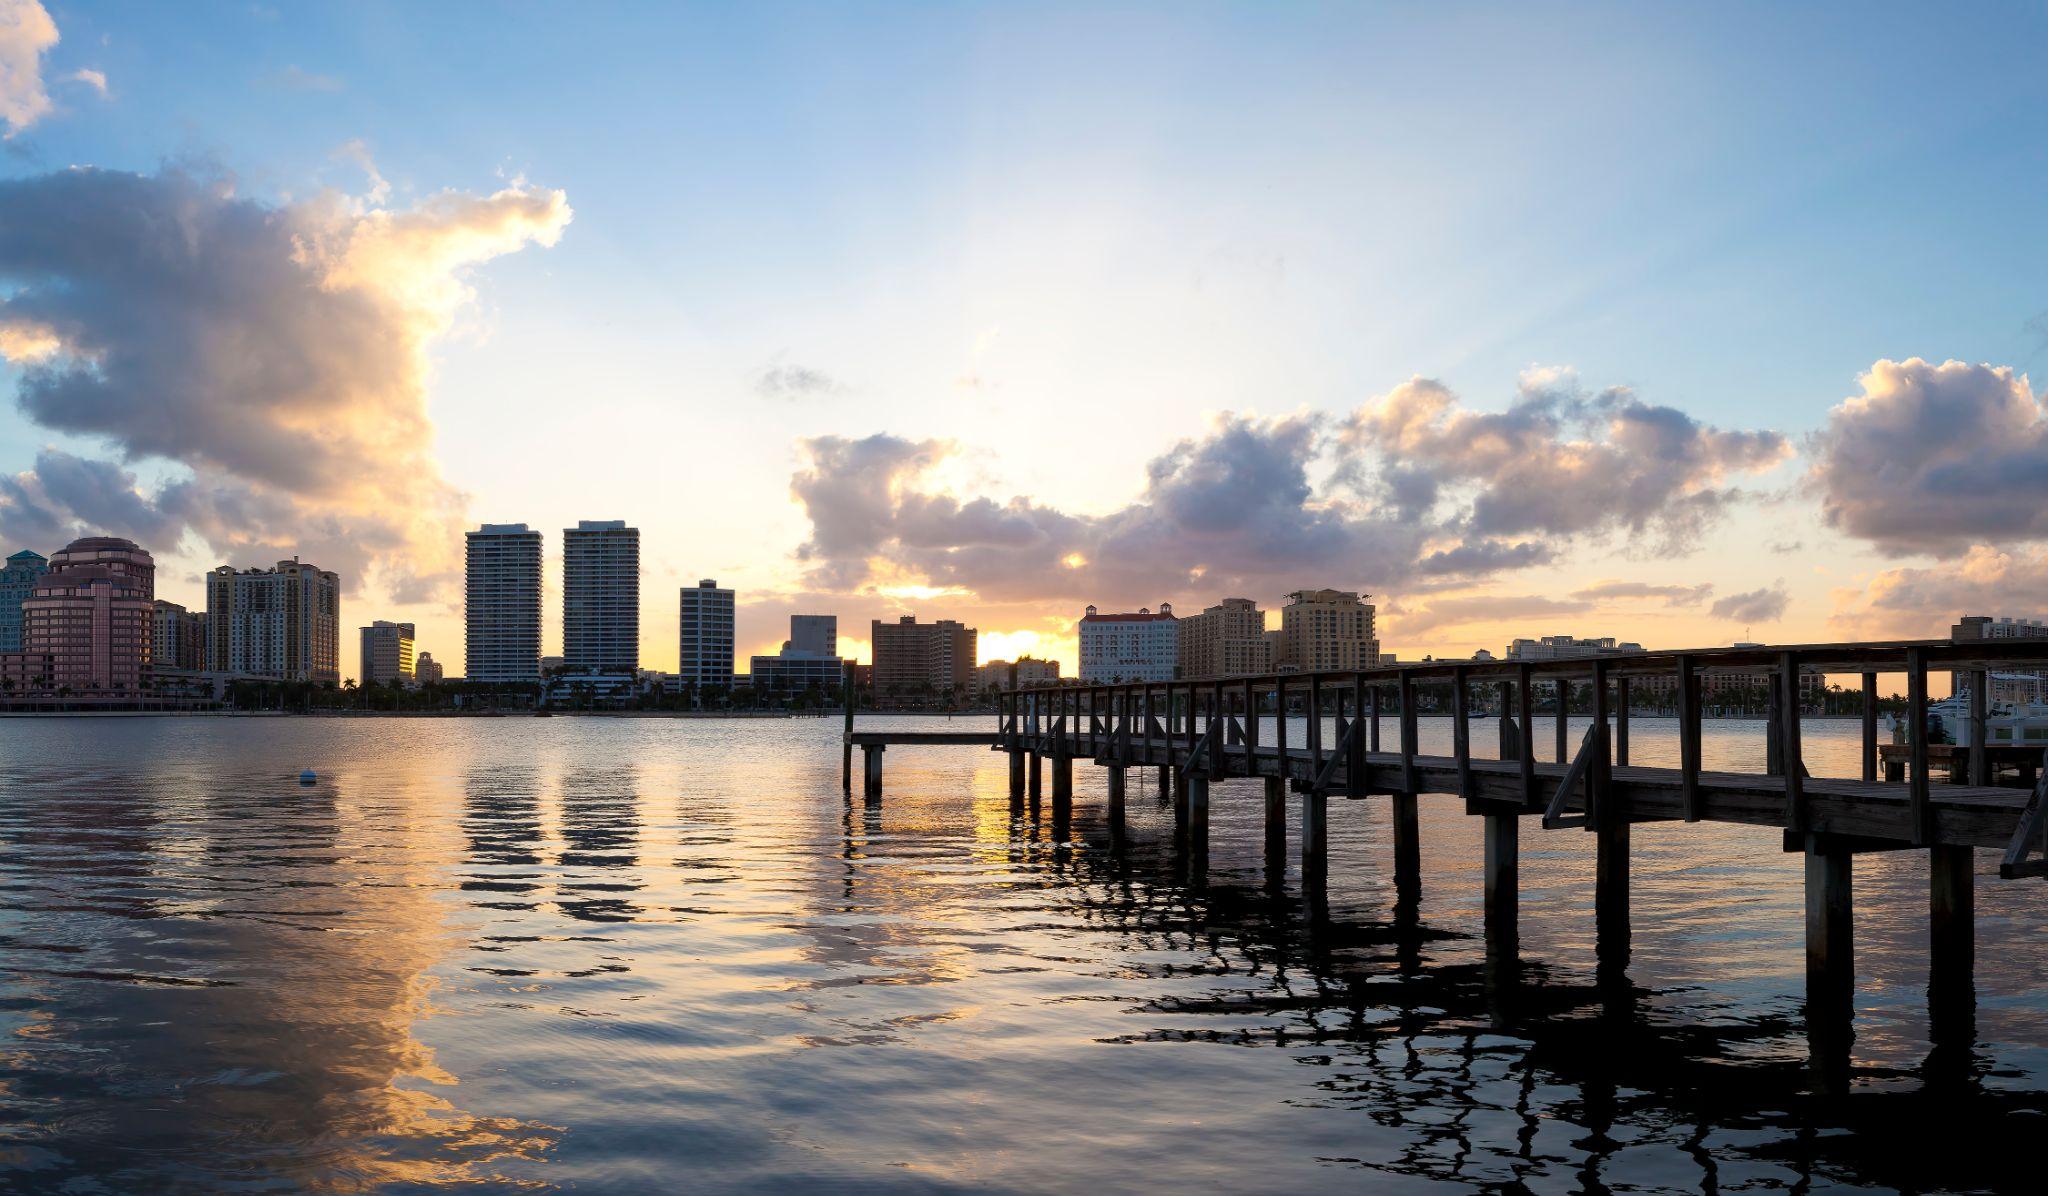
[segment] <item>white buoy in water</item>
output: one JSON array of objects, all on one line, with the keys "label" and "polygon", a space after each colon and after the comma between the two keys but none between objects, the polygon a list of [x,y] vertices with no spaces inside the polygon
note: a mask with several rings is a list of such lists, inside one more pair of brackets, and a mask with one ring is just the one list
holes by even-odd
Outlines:
[{"label": "white buoy in water", "polygon": [[305,786],[309,786],[316,783],[316,773],[311,769],[303,769],[299,775],[299,783]]}]

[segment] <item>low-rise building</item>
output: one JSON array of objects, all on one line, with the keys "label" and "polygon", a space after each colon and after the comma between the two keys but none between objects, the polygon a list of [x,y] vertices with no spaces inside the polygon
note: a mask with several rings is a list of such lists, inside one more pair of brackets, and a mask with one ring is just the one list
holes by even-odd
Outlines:
[{"label": "low-rise building", "polygon": [[445,679],[444,666],[433,658],[431,652],[420,652],[415,663],[415,678],[417,683],[422,686],[442,683]]},{"label": "low-rise building", "polygon": [[977,669],[976,692],[1005,692],[1015,689],[1027,689],[1057,686],[1061,680],[1059,661],[1023,656],[1014,661],[993,660]]},{"label": "low-rise building", "polygon": [[[1951,630],[1951,641],[1957,643],[1991,640],[2030,639],[2048,638],[2048,624],[2039,618],[1977,615],[1961,617]],[[2022,666],[2005,666],[1991,673],[1988,678],[1987,695],[1992,703],[2023,704],[2039,700],[2044,689],[2048,689],[2048,668],[2033,668]],[[1964,693],[1972,683],[1965,673],[1951,672],[1951,693]]]}]

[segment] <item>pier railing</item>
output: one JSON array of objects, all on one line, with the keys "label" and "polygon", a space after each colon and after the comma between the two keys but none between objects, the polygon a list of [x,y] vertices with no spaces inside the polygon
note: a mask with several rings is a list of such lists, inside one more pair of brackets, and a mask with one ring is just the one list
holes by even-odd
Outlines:
[{"label": "pier railing", "polygon": [[[1680,759],[1675,778],[1685,819],[1703,817],[1701,738],[1705,686],[1717,674],[1767,677],[1766,773],[1782,778],[1785,828],[1810,830],[1809,777],[1802,758],[1800,678],[1808,673],[1861,678],[1861,781],[1879,782],[1879,678],[1903,674],[1909,728],[1905,781],[1915,845],[1932,841],[1935,814],[1926,737],[1929,671],[1969,675],[1971,737],[1965,779],[1978,787],[1993,784],[1994,756],[1986,737],[1988,673],[2013,668],[2048,670],[2048,638],[1959,642],[1926,640],[1634,652],[1538,661],[1442,661],[1342,670],[1069,685],[1019,690],[999,696],[998,747],[1133,761],[1135,744],[1168,745],[1172,765],[1223,776],[1223,753],[1232,748],[1238,775],[1252,775],[1303,756],[1310,784],[1333,785],[1340,769],[1356,781],[1368,774],[1367,757],[1381,751],[1383,718],[1398,718],[1401,791],[1425,788],[1417,773],[1417,717],[1425,702],[1451,719],[1458,793],[1473,798],[1470,716],[1484,707],[1502,718],[1500,761],[1513,764],[1524,804],[1547,809],[1532,723],[1541,706],[1556,710],[1554,762],[1569,761],[1566,726],[1574,697],[1583,699],[1600,745],[1580,778],[1589,810],[1610,786],[1612,768],[1629,766],[1632,699],[1652,689],[1677,716]],[[1289,714],[1309,714],[1301,743],[1290,743]],[[1273,716],[1271,741],[1263,742],[1262,716]],[[1324,719],[1334,719],[1332,739],[1324,740]],[[1498,767],[1488,783],[1498,790]]]}]

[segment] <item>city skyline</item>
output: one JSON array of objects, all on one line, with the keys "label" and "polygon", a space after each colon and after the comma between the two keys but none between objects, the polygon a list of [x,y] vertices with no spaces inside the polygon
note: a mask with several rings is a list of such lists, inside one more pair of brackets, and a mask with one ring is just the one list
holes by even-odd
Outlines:
[{"label": "city skyline", "polygon": [[[639,661],[665,669],[680,649],[670,595],[709,575],[737,593],[735,658],[775,653],[791,613],[829,609],[844,618],[843,654],[872,659],[861,628],[914,613],[977,626],[981,660],[1044,656],[1077,668],[1076,614],[1336,586],[1378,594],[1387,647],[1406,658],[1497,650],[1516,636],[1570,633],[1676,646],[1941,634],[1965,612],[2032,613],[2043,582],[2048,430],[2035,389],[2047,248],[2021,236],[2048,168],[2025,152],[2048,123],[2025,83],[2038,14],[1887,12],[1850,25],[1825,12],[1310,13],[1251,23],[1242,12],[944,11],[858,5],[788,28],[766,13],[687,9],[589,18],[549,38],[510,25],[490,35],[494,61],[546,71],[569,98],[531,93],[470,65],[471,22],[366,5],[190,14],[6,1],[48,21],[10,27],[0,195],[0,232],[0,379],[17,401],[0,434],[0,538],[45,553],[85,533],[130,537],[157,556],[161,596],[199,610],[207,569],[305,556],[340,575],[350,611],[410,623],[462,673],[463,532],[499,519],[561,529],[594,511],[624,513],[644,532]],[[1939,152],[1982,163],[1984,185],[1960,190],[1909,164]],[[1986,62],[1924,64],[1909,49],[1939,36],[1985,47]],[[242,369],[206,349],[229,340],[272,347]],[[559,558],[543,558],[542,609],[563,600]],[[704,445],[677,471],[641,445]],[[174,254],[149,238],[176,212],[188,234]],[[807,51],[844,43],[857,51],[813,75]],[[1408,51],[1357,71],[1358,53],[1388,43]],[[421,125],[403,114],[460,100],[448,119]],[[545,619],[541,654],[562,652],[560,625]]]}]

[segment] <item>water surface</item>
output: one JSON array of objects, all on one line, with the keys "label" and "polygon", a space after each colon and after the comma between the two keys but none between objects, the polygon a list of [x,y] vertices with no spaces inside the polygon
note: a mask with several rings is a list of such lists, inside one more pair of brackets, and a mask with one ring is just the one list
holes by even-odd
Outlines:
[{"label": "water surface", "polygon": [[[1009,805],[1003,757],[976,748],[891,749],[879,807],[840,794],[836,720],[12,718],[0,732],[0,1190],[27,1192],[552,1190],[1337,1190],[1726,1191],[1857,1187],[1994,1188],[2037,1150],[2048,1107],[2048,889],[1996,879],[1993,854],[1980,851],[1978,1016],[1973,1044],[1931,1067],[1926,1008],[1926,859],[1911,851],[1858,857],[1856,1083],[1846,1102],[1809,1094],[1804,1031],[1800,859],[1763,828],[1660,824],[1635,830],[1634,955],[1626,988],[1594,983],[1590,835],[1524,829],[1522,985],[1488,988],[1479,937],[1478,823],[1451,797],[1424,797],[1421,926],[1395,926],[1385,804],[1332,801],[1329,890],[1305,895],[1293,861],[1265,859],[1256,783],[1218,784],[1207,872],[1190,872],[1151,785],[1133,785],[1128,846],[1115,851],[1103,823],[1100,770],[1081,766],[1069,834]],[[1812,721],[1803,736],[1814,773],[1855,775],[1856,724]],[[1710,723],[1708,767],[1760,767],[1759,724]],[[1636,720],[1635,762],[1676,756],[1668,722]],[[1424,748],[1449,741],[1446,722],[1424,719]]]}]

